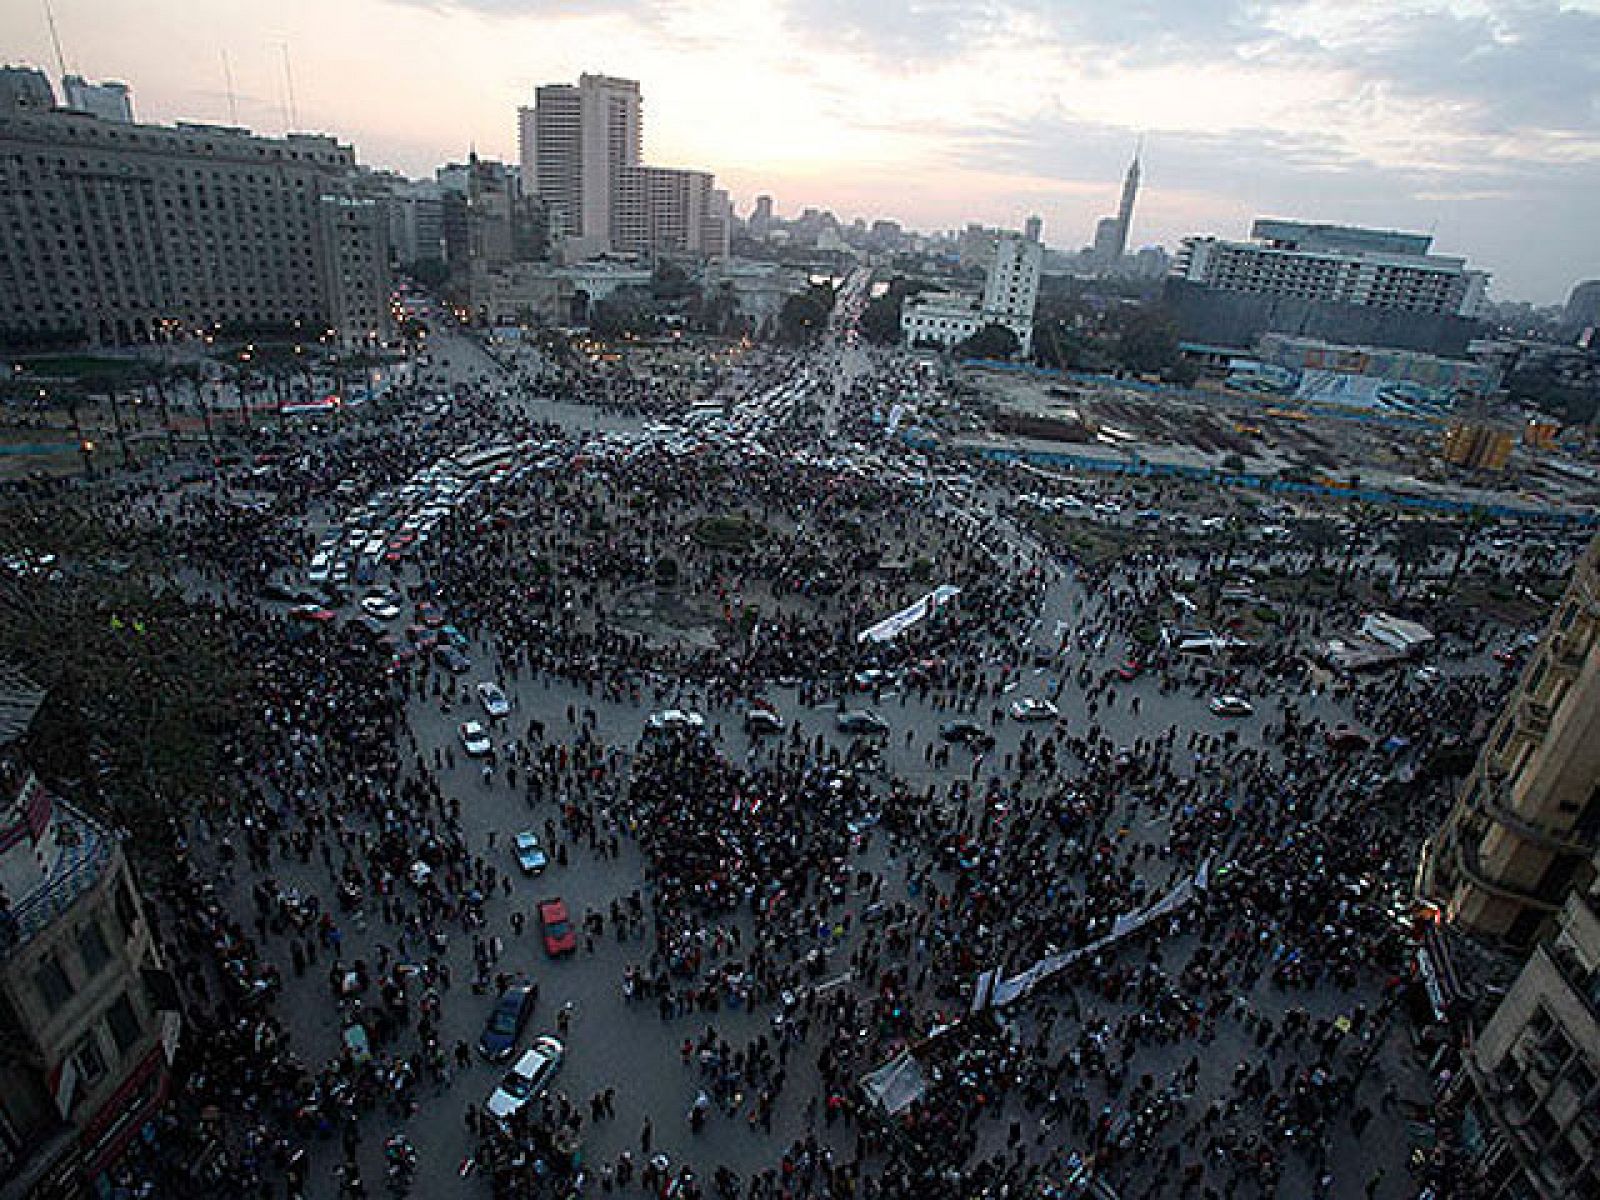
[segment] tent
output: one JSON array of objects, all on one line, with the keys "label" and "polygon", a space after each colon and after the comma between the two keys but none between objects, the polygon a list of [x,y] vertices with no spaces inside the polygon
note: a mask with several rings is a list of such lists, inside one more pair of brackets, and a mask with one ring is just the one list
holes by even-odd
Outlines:
[{"label": "tent", "polygon": [[895,1116],[923,1096],[927,1085],[921,1066],[908,1049],[902,1052],[889,1062],[863,1078],[860,1086],[870,1102],[877,1106],[888,1116]]}]

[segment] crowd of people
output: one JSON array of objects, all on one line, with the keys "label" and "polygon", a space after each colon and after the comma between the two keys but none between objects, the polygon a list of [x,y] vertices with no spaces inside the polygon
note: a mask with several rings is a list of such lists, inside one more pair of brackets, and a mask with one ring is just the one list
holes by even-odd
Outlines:
[{"label": "crowd of people", "polygon": [[[1429,764],[1471,733],[1507,684],[1503,671],[1479,670],[1483,628],[1446,636],[1461,670],[1435,686],[1398,671],[1358,683],[1309,667],[1306,648],[1348,616],[1342,598],[1290,602],[1275,649],[1248,663],[1194,662],[1136,637],[1180,580],[1294,553],[1181,546],[1104,565],[972,537],[937,492],[883,471],[802,458],[818,436],[815,409],[777,418],[757,456],[736,445],[615,452],[476,387],[461,388],[445,420],[408,403],[368,423],[279,442],[247,479],[175,488],[158,476],[108,490],[101,515],[118,537],[158,546],[249,678],[211,802],[170,817],[171,865],[150,876],[166,951],[187,1002],[178,1095],[119,1170],[126,1195],[362,1196],[459,1173],[500,1197],[608,1194],[728,1200],[967,1200],[1077,1195],[1093,1184],[1125,1196],[1448,1196],[1454,1160],[1442,1150],[1409,1164],[1383,1113],[1432,1102],[1391,1028],[1403,1018],[1409,934],[1393,911],[1412,853],[1447,792]],[[461,1018],[532,970],[505,844],[472,833],[463,809],[495,806],[540,832],[555,872],[638,863],[631,885],[574,915],[582,954],[614,954],[628,1015],[682,1053],[681,1110],[648,1112],[637,1140],[616,1133],[630,1080],[578,1097],[556,1083],[505,1120],[483,1109]],[[260,599],[265,584],[299,570],[352,480],[361,495],[486,438],[538,444],[558,461],[487,484],[388,583],[440,606],[514,698],[489,757],[469,763],[428,724],[472,709],[466,682],[426,655],[398,662],[340,625],[306,627]],[[937,721],[962,715],[999,734],[1017,688],[1036,687],[1078,717],[1032,726],[997,749],[938,740]],[[1085,947],[1091,950],[1014,1006],[973,1005],[976,977]],[[858,632],[938,582],[961,588],[958,598],[891,643],[863,645]],[[861,1090],[862,1076],[908,1049],[922,1070],[916,1098],[892,1111]],[[824,732],[841,706],[908,714],[870,755]],[[1259,738],[1188,719],[1224,686],[1265,710]],[[765,739],[734,737],[741,706],[777,687],[793,689],[787,728]],[[598,407],[642,403],[650,388],[611,374],[547,385]],[[852,421],[898,392],[903,367],[880,357],[843,396]],[[399,1131],[443,1118],[470,1136],[460,1162],[428,1162]],[[1115,946],[1101,942],[1123,917],[1200,873],[1191,900]],[[749,395],[803,378],[804,358],[772,354],[749,367]],[[759,1149],[727,1163],[696,1154],[709,1128],[741,1128]],[[668,704],[711,713],[706,724],[636,735],[645,713]],[[1339,749],[1324,736],[1337,720],[1375,731],[1368,750]],[[686,632],[655,618],[664,596],[693,615]],[[1009,486],[994,466],[973,469],[976,494]],[[636,714],[626,737],[600,711]]]}]

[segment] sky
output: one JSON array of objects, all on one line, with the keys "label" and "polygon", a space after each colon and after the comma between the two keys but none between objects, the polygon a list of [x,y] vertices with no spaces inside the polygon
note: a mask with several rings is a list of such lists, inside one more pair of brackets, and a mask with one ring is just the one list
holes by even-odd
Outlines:
[{"label": "sky", "polygon": [[[541,82],[573,81],[584,71],[638,78],[644,88],[646,161],[713,170],[745,214],[758,193],[772,194],[780,217],[812,206],[931,231],[975,222],[1012,227],[1040,214],[1047,243],[1071,251],[1090,242],[1095,219],[1114,211],[1122,174],[1141,135],[1144,179],[1130,243],[1175,245],[1187,233],[1242,237],[1260,214],[1432,232],[1437,250],[1493,272],[1492,297],[1559,304],[1577,279],[1600,277],[1600,0],[272,0],[51,0],[69,72],[130,83],[140,120],[233,121],[275,135],[291,123],[354,143],[361,162],[421,176],[469,151],[516,161],[516,110]],[[11,0],[0,9],[0,44],[6,57],[57,72],[42,0]]]}]

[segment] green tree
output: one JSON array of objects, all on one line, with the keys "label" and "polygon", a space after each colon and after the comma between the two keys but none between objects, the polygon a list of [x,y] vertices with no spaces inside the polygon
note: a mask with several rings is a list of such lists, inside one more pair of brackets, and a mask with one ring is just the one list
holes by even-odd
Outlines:
[{"label": "green tree", "polygon": [[1020,342],[1014,331],[997,323],[990,323],[980,328],[972,336],[955,346],[955,353],[959,358],[971,359],[1008,360],[1016,354],[1020,347]]},{"label": "green tree", "polygon": [[789,296],[785,301],[778,316],[778,336],[780,341],[797,345],[810,343],[820,338],[825,331],[835,300],[835,294],[831,283],[812,283],[806,290]]},{"label": "green tree", "polygon": [[1157,373],[1175,366],[1179,357],[1176,327],[1164,310],[1156,306],[1142,306],[1128,310],[1113,341],[1113,354],[1118,365],[1124,369],[1139,374]]}]

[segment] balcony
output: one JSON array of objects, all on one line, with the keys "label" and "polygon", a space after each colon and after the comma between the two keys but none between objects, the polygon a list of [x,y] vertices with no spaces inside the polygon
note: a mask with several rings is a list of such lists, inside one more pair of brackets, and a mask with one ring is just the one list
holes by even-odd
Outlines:
[{"label": "balcony", "polygon": [[1550,707],[1524,694],[1521,702],[1516,711],[1516,718],[1519,725],[1534,735],[1541,737],[1549,731],[1552,713]]},{"label": "balcony", "polygon": [[1541,912],[1556,912],[1561,906],[1560,897],[1552,901],[1518,886],[1495,878],[1487,873],[1478,856],[1476,837],[1468,836],[1464,829],[1453,841],[1456,868],[1469,883],[1483,891]]},{"label": "balcony", "polygon": [[1583,856],[1591,851],[1589,844],[1566,833],[1551,831],[1519,814],[1512,806],[1511,797],[1502,772],[1498,777],[1491,772],[1478,782],[1474,790],[1474,800],[1478,809],[1495,822],[1527,840],[1558,854]]}]

